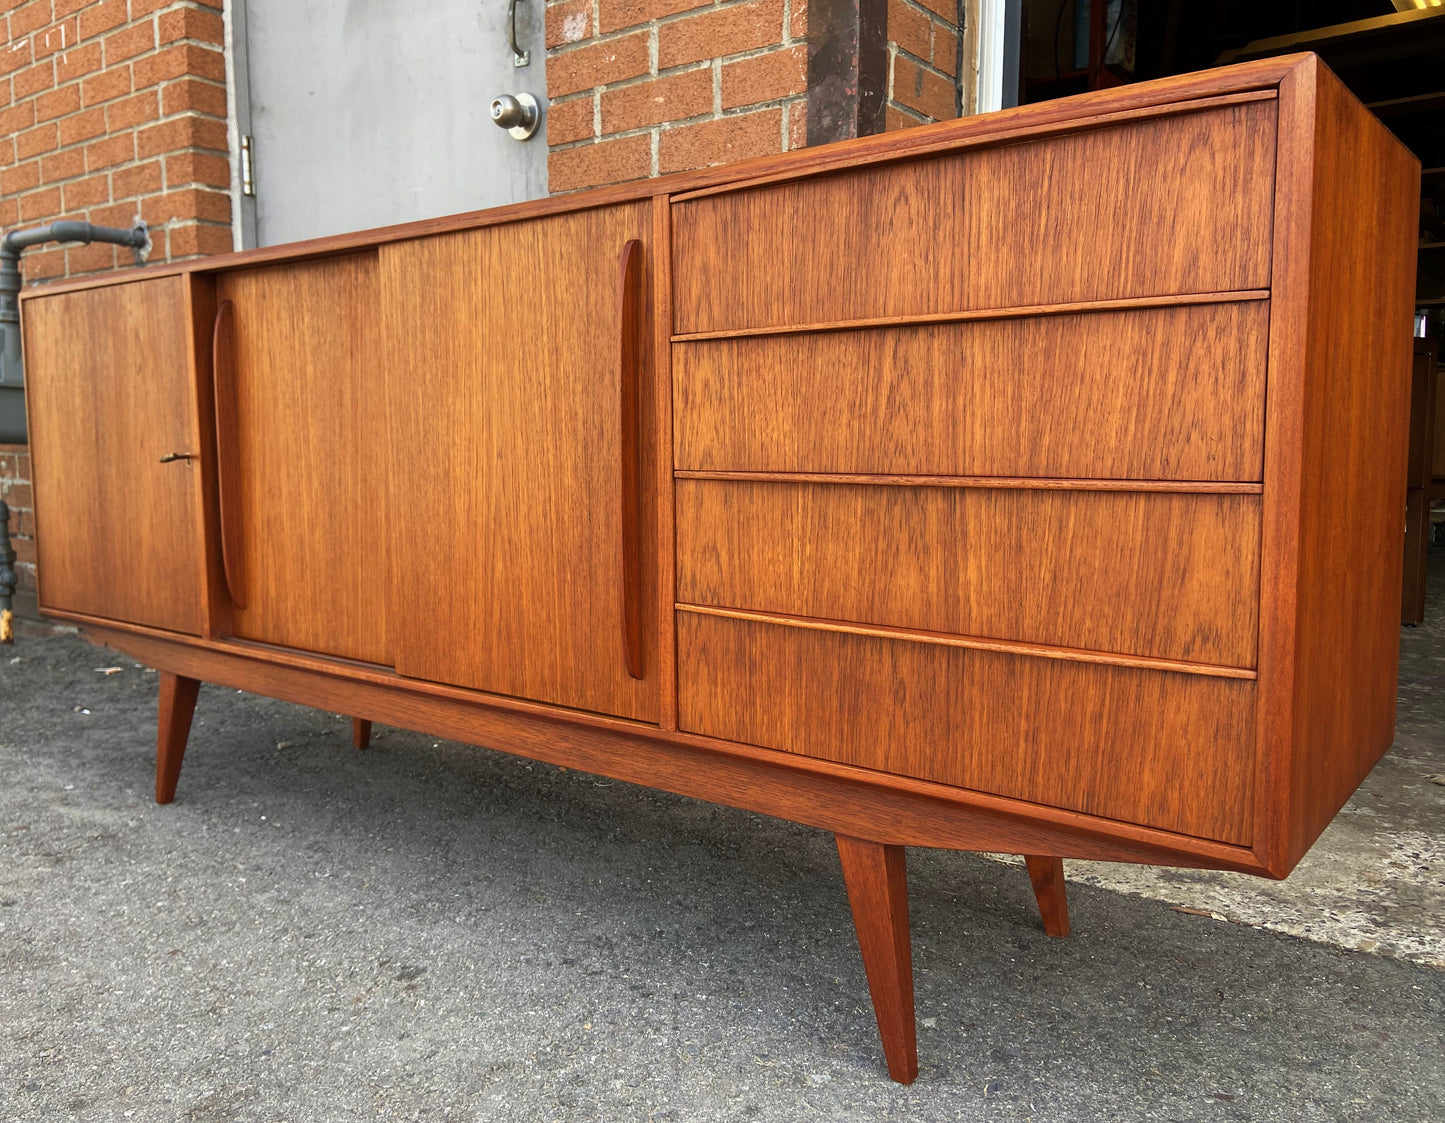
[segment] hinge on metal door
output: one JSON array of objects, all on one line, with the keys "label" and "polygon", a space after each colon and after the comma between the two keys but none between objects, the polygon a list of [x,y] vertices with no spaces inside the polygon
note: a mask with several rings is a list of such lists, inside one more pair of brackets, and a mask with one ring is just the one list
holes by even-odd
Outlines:
[{"label": "hinge on metal door", "polygon": [[240,140],[240,161],[241,193],[246,196],[255,196],[253,152],[253,141],[251,135],[241,135]]}]

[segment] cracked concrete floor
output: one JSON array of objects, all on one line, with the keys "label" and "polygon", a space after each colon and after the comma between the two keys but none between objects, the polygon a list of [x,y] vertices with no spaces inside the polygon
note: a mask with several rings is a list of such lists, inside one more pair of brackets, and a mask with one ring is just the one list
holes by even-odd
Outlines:
[{"label": "cracked concrete floor", "polygon": [[[1399,743],[1294,877],[1281,884],[1207,875],[1070,865],[1074,936],[1059,942],[1042,935],[1023,871],[968,855],[914,850],[909,856],[922,1075],[910,1089],[886,1080],[831,838],[814,830],[386,728],[367,754],[352,751],[344,718],[206,686],[175,805],[151,803],[156,676],[72,636],[24,639],[0,665],[0,1120],[285,1121],[381,1119],[532,1120],[1445,1120],[1445,970],[1438,969],[1440,789],[1429,781],[1445,740],[1445,591],[1436,572],[1430,627],[1405,632]],[[1172,908],[1179,904],[1246,922],[1226,923]]]}]

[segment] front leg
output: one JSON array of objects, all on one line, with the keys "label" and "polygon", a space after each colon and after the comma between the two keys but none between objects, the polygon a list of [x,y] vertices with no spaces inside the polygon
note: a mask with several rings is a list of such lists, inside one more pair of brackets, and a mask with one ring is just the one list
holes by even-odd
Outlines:
[{"label": "front leg", "polygon": [[1034,890],[1044,928],[1048,935],[1061,938],[1070,935],[1070,924],[1062,858],[1054,856],[1025,855],[1025,862]]},{"label": "front leg", "polygon": [[199,680],[161,671],[160,678],[157,743],[156,800],[159,805],[173,801],[198,693]]},{"label": "front leg", "polygon": [[354,747],[358,750],[365,750],[369,745],[371,737],[372,727],[371,721],[353,717],[352,721],[353,741]]},{"label": "front leg", "polygon": [[836,839],[872,1000],[890,1077],[901,1084],[911,1084],[918,1073],[915,1016],[904,847],[836,835]]}]

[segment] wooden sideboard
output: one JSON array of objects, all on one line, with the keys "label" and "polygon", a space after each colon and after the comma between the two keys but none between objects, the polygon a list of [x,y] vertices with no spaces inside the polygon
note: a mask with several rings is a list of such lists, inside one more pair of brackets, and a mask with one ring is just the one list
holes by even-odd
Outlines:
[{"label": "wooden sideboard", "polygon": [[1393,740],[1418,164],[1313,56],[1294,55],[704,171],[423,223],[33,289],[23,298],[42,607],[162,671],[156,798],[172,799],[200,680],[353,714],[360,743],[374,719],[835,831],[890,1073],[903,1082],[917,1074],[903,846],[1026,854],[1049,931],[1068,931],[1060,857],[1198,866],[1285,876]]}]

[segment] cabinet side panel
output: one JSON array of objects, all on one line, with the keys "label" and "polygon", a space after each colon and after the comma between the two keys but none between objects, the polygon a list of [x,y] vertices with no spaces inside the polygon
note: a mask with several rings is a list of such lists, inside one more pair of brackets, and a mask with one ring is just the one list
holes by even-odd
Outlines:
[{"label": "cabinet side panel", "polygon": [[28,409],[37,516],[41,608],[71,611],[194,634],[202,630],[204,613],[199,461],[181,458],[161,464],[161,458],[173,453],[197,455],[184,279],[172,277],[29,299],[24,308]]},{"label": "cabinet side panel", "polygon": [[1314,193],[1309,284],[1309,328],[1304,344],[1304,405],[1300,475],[1300,531],[1288,862],[1297,861],[1393,741],[1397,684],[1399,607],[1411,360],[1411,323],[1419,162],[1321,65],[1316,78]]}]

